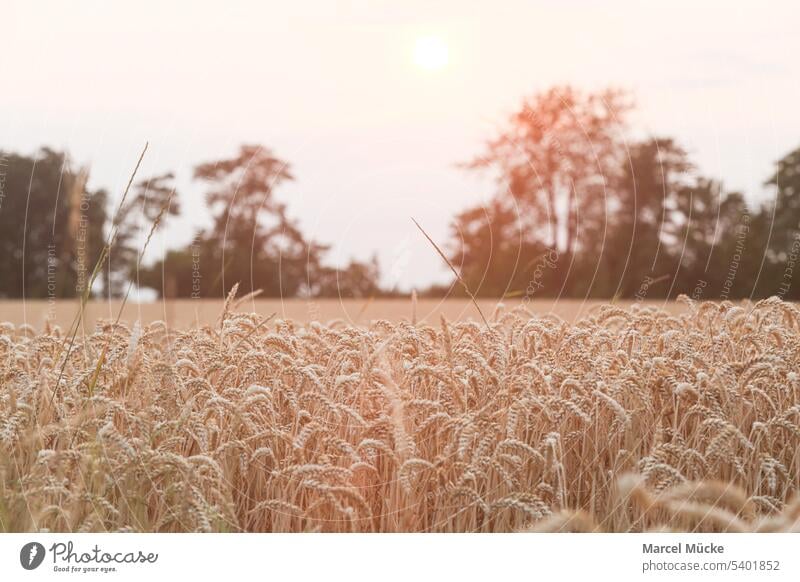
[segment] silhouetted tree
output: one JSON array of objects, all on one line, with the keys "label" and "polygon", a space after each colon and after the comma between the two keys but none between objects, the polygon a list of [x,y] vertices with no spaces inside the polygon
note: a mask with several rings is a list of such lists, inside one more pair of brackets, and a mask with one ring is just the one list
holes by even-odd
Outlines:
[{"label": "silhouetted tree", "polygon": [[373,257],[370,261],[363,263],[352,259],[344,268],[336,268],[321,266],[308,273],[315,273],[314,279],[308,281],[308,291],[310,295],[323,297],[358,298],[376,297],[382,293],[379,284],[379,269],[377,258]]},{"label": "silhouetted tree", "polygon": [[146,238],[152,231],[163,228],[169,216],[177,216],[180,212],[180,206],[173,182],[175,176],[171,173],[166,173],[138,181],[134,186],[133,194],[118,211],[112,222],[112,227],[117,227],[114,244],[109,254],[105,277],[108,294],[112,296],[118,296],[124,293],[126,283],[137,278]]},{"label": "silhouetted tree", "polygon": [[[301,290],[306,261],[315,262],[322,248],[306,242],[295,223],[287,217],[285,205],[274,198],[274,191],[282,182],[293,179],[287,163],[275,157],[269,149],[255,145],[243,145],[235,157],[200,164],[195,169],[195,178],[207,184],[206,201],[214,219],[211,228],[199,233],[188,253],[195,253],[195,261],[179,260],[185,270],[187,264],[201,265],[204,272],[201,287],[201,296],[223,296],[237,281],[243,294],[260,288],[266,296],[294,296]],[[186,277],[186,273],[175,273],[168,263],[163,271],[173,277]],[[189,276],[179,288],[186,286]],[[174,252],[170,258],[179,259]]]},{"label": "silhouetted tree", "polygon": [[294,178],[287,163],[274,156],[269,149],[255,145],[244,145],[235,157],[201,164],[195,168],[195,178],[208,185],[206,199],[214,221],[211,227],[198,233],[187,248],[170,251],[163,260],[140,272],[140,283],[168,296],[223,297],[235,283],[239,283],[240,295],[260,289],[266,297],[309,295],[348,296],[358,297],[376,294],[379,289],[376,263],[364,264],[353,261],[342,270],[323,266],[323,260],[327,247],[305,238],[296,223],[287,216],[286,205],[275,198],[274,192],[279,185]]},{"label": "silhouetted tree", "polygon": [[764,185],[774,187],[774,234],[770,238],[770,249],[775,259],[779,261],[785,261],[794,242],[800,234],[800,147],[785,155],[778,161],[774,172]]},{"label": "silhouetted tree", "polygon": [[44,147],[34,156],[0,153],[0,297],[17,298],[74,297],[83,293],[104,242],[104,232],[108,194],[103,190],[87,190],[88,171],[73,168],[66,154]]},{"label": "silhouetted tree", "polygon": [[551,88],[524,101],[521,108],[512,115],[508,125],[497,138],[489,142],[486,152],[472,162],[471,167],[497,169],[502,193],[508,192],[520,205],[523,211],[521,226],[527,237],[546,242],[559,252],[570,254],[582,243],[587,244],[590,231],[594,232],[602,222],[603,194],[609,174],[618,170],[625,119],[631,106],[625,93],[611,89],[602,92],[585,94],[569,86]]},{"label": "silhouetted tree", "polygon": [[480,295],[528,297],[554,295],[658,299],[686,293],[700,299],[758,297],[778,292],[789,299],[794,293],[784,280],[800,256],[800,148],[783,158],[768,183],[776,187],[775,204],[765,204],[751,212],[740,193],[725,192],[720,182],[698,175],[685,150],[669,138],[654,138],[626,143],[624,139],[624,114],[630,109],[625,95],[615,91],[585,95],[567,87],[548,90],[525,102],[502,133],[470,167],[497,169],[500,190],[488,204],[466,209],[454,218],[451,237],[451,258],[472,291]]},{"label": "silhouetted tree", "polygon": [[[495,297],[533,295],[541,289],[549,288],[553,283],[555,272],[550,268],[537,270],[537,259],[541,259],[551,250],[546,244],[523,230],[519,205],[501,196],[496,196],[486,204],[467,209],[456,217],[451,229],[454,250],[451,259],[472,292],[477,295]],[[464,294],[462,287],[458,285],[451,290],[458,295]],[[533,278],[537,279],[527,291],[528,284]]]},{"label": "silhouetted tree", "polygon": [[685,151],[670,139],[654,139],[631,144],[627,149],[628,154],[621,164],[617,179],[609,190],[610,207],[608,233],[600,247],[589,253],[587,260],[602,263],[602,276],[596,280],[596,294],[608,297],[612,296],[633,297],[645,286],[649,298],[663,296],[669,288],[669,277],[676,267],[671,254],[680,238],[675,218],[681,203],[681,196],[688,184],[687,174],[692,168]]},{"label": "silhouetted tree", "polygon": [[624,153],[623,142],[626,116],[631,106],[625,93],[614,90],[586,94],[567,86],[553,88],[524,101],[497,138],[490,141],[485,152],[471,163],[468,167],[494,170],[499,186],[495,199],[486,206],[469,209],[459,215],[454,222],[452,258],[475,293],[486,295],[498,294],[527,296],[570,291],[587,284],[585,280],[575,278],[577,265],[582,261],[581,249],[599,249],[606,232],[610,185],[617,180]]}]

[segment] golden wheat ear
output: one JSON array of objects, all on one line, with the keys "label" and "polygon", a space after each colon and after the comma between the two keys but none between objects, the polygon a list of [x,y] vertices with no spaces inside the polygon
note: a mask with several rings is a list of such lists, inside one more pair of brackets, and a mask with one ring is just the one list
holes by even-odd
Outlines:
[{"label": "golden wheat ear", "polygon": [[74,348],[74,344],[79,330],[83,327],[84,310],[90,296],[93,285],[105,262],[116,239],[119,228],[119,217],[131,187],[150,144],[146,141],[128,181],[112,221],[112,225],[104,246],[94,266],[90,277],[80,301],[78,310],[64,339],[65,341],[69,336],[69,342],[50,401],[50,406],[52,406],[64,375],[65,368]]}]

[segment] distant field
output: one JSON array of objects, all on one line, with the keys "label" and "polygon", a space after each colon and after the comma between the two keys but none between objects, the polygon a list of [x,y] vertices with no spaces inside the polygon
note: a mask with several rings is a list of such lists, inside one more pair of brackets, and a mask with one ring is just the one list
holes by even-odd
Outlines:
[{"label": "distant field", "polygon": [[[131,306],[125,318],[166,318],[173,327],[159,323],[98,326],[65,343],[65,326],[37,331],[7,324],[0,326],[0,531],[247,532],[639,532],[800,532],[800,309],[772,298],[746,309],[726,303],[691,304],[677,317],[666,311],[602,307],[577,324],[518,313],[505,314],[485,324],[457,320],[474,316],[466,301],[422,302],[416,310],[430,325],[410,325],[411,301],[353,302],[259,302],[254,309],[300,320],[343,318],[373,325],[305,325],[229,308],[216,323],[220,302]],[[534,309],[573,318],[595,306],[564,301],[534,304]],[[30,323],[40,322],[47,304],[25,304]],[[113,315],[113,306],[93,305],[92,317]],[[216,324],[192,330],[192,319]],[[20,317],[21,303],[7,317]]]},{"label": "distant field", "polygon": [[[303,322],[317,321],[324,322],[340,319],[352,324],[368,324],[371,320],[382,319],[393,321],[410,320],[412,316],[412,302],[408,299],[352,300],[325,299],[317,300],[292,299],[270,299],[243,302],[239,307],[239,311],[250,311],[265,315],[276,313],[278,317]],[[223,301],[183,299],[142,304],[127,303],[121,319],[128,322],[139,320],[144,324],[162,320],[170,326],[183,328],[196,325],[213,324],[221,313]],[[52,304],[45,300],[23,301],[0,301],[0,321],[18,325],[26,323],[39,329],[48,318],[62,327],[70,325],[79,305],[74,301],[58,301]],[[417,302],[416,315],[418,321],[438,324],[441,313],[450,321],[462,321],[479,317],[471,301],[464,299],[421,299]],[[566,320],[573,321],[589,313],[606,302],[565,299],[544,299],[530,302],[527,308],[538,314],[553,313]],[[87,306],[86,324],[92,325],[99,319],[115,319],[119,313],[120,301],[94,301]],[[673,302],[654,301],[642,303],[661,308],[673,314],[686,311],[683,305]],[[487,318],[493,314],[499,302],[495,300],[483,300],[478,303]],[[520,304],[519,300],[502,301],[506,309],[512,309]],[[635,301],[621,301],[617,304],[625,309]]]}]

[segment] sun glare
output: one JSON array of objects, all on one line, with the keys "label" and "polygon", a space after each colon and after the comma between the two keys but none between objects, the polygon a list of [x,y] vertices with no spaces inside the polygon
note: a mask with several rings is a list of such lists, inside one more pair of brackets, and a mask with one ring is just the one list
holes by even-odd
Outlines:
[{"label": "sun glare", "polygon": [[448,64],[448,47],[441,38],[433,36],[418,39],[416,42],[414,55],[416,64],[422,68],[428,70],[437,70],[442,68]]}]

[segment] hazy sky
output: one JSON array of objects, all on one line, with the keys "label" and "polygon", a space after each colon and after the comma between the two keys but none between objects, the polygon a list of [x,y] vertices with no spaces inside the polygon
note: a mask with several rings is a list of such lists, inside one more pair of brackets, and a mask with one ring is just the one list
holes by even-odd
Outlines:
[{"label": "hazy sky", "polygon": [[[68,149],[78,163],[91,164],[91,183],[119,193],[145,140],[152,143],[141,176],[173,169],[179,176],[186,213],[154,250],[190,240],[194,226],[204,222],[201,185],[189,182],[192,164],[233,154],[240,142],[262,143],[290,162],[297,181],[277,191],[307,234],[332,245],[331,262],[379,253],[387,280],[405,287],[449,279],[446,269],[408,218],[413,214],[437,240],[445,241],[453,214],[493,193],[491,184],[455,166],[481,152],[482,143],[525,96],[559,82],[590,89],[613,85],[634,91],[640,109],[634,121],[641,132],[674,136],[690,151],[704,173],[723,178],[727,187],[745,190],[752,197],[767,195],[760,186],[778,157],[800,144],[799,5],[795,2],[643,2],[406,0],[400,1],[199,2],[2,1],[0,34],[0,148],[29,152],[45,144]],[[449,65],[431,72],[413,60],[416,41],[433,35],[448,46]]]}]

